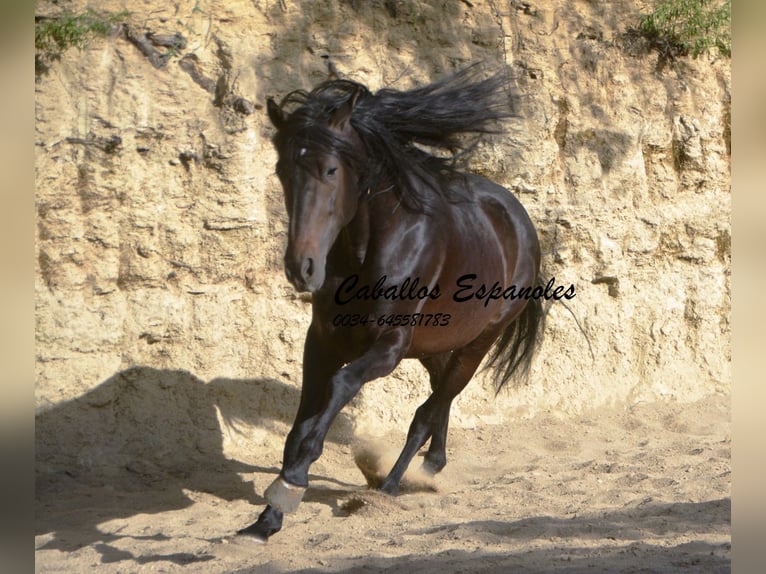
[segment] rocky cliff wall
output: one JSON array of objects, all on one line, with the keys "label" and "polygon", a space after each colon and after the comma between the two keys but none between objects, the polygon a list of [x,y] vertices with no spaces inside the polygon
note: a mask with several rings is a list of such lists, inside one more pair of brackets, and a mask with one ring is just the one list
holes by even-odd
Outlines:
[{"label": "rocky cliff wall", "polygon": [[[624,33],[646,3],[554,0],[547,2],[209,0],[129,3],[104,0],[98,10],[131,10],[127,23],[83,50],[71,49],[39,76],[36,85],[36,261],[37,408],[62,415],[39,419],[39,456],[52,458],[66,439],[88,443],[87,433],[115,432],[116,417],[127,428],[143,424],[150,409],[174,432],[192,431],[197,410],[210,425],[221,424],[227,448],[246,448],[250,441],[274,441],[276,449],[297,405],[303,339],[309,322],[310,303],[295,294],[282,269],[286,222],[264,99],[326,79],[329,67],[374,89],[425,84],[481,59],[489,67],[507,64],[520,93],[520,116],[507,133],[480,146],[472,168],[508,187],[525,205],[540,231],[547,274],[578,289],[569,311],[557,304],[550,310],[545,340],[526,385],[495,395],[481,376],[458,398],[452,420],[459,426],[493,423],[545,411],[566,415],[607,403],[692,399],[729,391],[730,377],[730,82],[729,61],[710,57],[664,62],[629,45]],[[419,364],[406,362],[392,376],[368,385],[347,410],[342,428],[382,434],[391,424],[403,429],[428,390],[427,376]],[[62,4],[39,1],[37,14],[57,14]],[[77,13],[87,6],[74,0],[65,5]],[[82,447],[81,461],[100,456]]]}]

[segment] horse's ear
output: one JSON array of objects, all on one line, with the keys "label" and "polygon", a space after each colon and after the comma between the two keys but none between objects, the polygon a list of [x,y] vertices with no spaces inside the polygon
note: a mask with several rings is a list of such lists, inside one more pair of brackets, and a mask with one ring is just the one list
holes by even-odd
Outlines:
[{"label": "horse's ear", "polygon": [[267,98],[267,110],[268,116],[271,122],[278,130],[282,128],[285,122],[285,118],[284,113],[280,106],[275,102],[273,98]]},{"label": "horse's ear", "polygon": [[365,89],[360,86],[358,86],[352,95],[349,100],[349,105],[352,111],[356,106],[357,102],[359,98],[362,94]]},{"label": "horse's ear", "polygon": [[335,111],[330,122],[333,125],[341,129],[345,128],[350,120],[351,116],[359,98],[363,91],[361,86],[356,88],[347,101]]}]

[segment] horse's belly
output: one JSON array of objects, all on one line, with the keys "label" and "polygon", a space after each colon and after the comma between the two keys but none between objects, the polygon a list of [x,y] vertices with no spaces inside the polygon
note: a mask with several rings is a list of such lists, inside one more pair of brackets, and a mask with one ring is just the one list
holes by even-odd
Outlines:
[{"label": "horse's belly", "polygon": [[420,315],[412,320],[415,325],[409,356],[416,357],[440,353],[460,348],[470,343],[482,334],[488,326],[502,319],[504,306],[502,302],[493,300],[485,307],[481,302],[471,301],[459,302],[451,301],[447,304],[431,304],[425,305]]}]

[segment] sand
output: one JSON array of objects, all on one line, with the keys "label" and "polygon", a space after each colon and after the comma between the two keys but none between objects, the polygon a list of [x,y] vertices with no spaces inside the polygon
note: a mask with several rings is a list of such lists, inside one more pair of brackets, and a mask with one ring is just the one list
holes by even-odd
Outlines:
[{"label": "sand", "polygon": [[[156,462],[103,475],[48,475],[38,483],[36,554],[38,572],[82,572],[97,568],[101,572],[424,572],[729,572],[731,559],[730,516],[730,400],[721,394],[693,404],[649,403],[626,408],[603,408],[575,418],[542,415],[507,425],[451,430],[447,466],[433,483],[407,488],[396,499],[370,490],[353,457],[359,448],[376,449],[380,441],[329,441],[321,459],[312,467],[312,483],[298,512],[286,516],[283,530],[261,546],[233,533],[254,520],[263,506],[262,492],[278,471],[279,452],[265,448],[242,457],[172,476]],[[404,433],[390,433],[385,442],[391,446],[403,444]]]}]

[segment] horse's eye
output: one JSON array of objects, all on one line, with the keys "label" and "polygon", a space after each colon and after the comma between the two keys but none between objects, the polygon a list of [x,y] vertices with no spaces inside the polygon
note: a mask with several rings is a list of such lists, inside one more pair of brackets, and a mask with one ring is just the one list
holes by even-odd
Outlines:
[{"label": "horse's eye", "polygon": [[328,169],[327,168],[326,175],[329,176],[334,176],[336,173],[338,168],[336,167],[332,167]]}]

